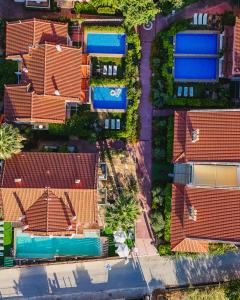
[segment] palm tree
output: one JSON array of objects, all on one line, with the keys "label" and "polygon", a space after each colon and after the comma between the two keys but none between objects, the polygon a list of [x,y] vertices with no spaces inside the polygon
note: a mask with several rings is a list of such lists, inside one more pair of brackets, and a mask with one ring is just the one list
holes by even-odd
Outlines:
[{"label": "palm tree", "polygon": [[129,194],[130,195],[121,194],[114,204],[108,207],[106,211],[106,222],[109,229],[116,230],[121,229],[125,231],[126,231],[131,228],[134,228],[134,223],[140,213],[139,206],[137,202],[134,198],[133,195]]},{"label": "palm tree", "polygon": [[19,132],[19,130],[11,125],[7,124],[2,124],[0,127],[0,159],[4,160],[9,158],[14,154],[16,154],[20,152],[23,146],[22,141],[26,140],[25,139]]}]

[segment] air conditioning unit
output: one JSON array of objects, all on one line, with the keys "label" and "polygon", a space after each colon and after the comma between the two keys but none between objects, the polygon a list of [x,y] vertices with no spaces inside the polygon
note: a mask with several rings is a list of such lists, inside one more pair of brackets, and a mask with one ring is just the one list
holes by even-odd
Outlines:
[{"label": "air conditioning unit", "polygon": [[34,124],[33,127],[34,130],[48,130],[49,128],[48,124]]}]

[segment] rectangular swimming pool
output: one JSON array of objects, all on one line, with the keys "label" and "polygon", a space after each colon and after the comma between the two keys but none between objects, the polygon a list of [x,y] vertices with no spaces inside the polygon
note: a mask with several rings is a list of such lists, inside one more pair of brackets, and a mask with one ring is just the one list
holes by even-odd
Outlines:
[{"label": "rectangular swimming pool", "polygon": [[87,53],[94,54],[113,54],[124,55],[126,52],[126,34],[124,33],[96,33],[98,32],[90,33],[91,32],[87,33]]},{"label": "rectangular swimming pool", "polygon": [[176,36],[175,54],[205,54],[209,55],[213,54],[217,54],[218,50],[218,34],[210,33],[189,33],[185,32],[187,33],[177,33]]},{"label": "rectangular swimming pool", "polygon": [[25,234],[21,234],[16,236],[16,258],[27,258],[31,259],[38,258],[43,258],[50,259],[56,256],[102,256],[102,244],[100,238],[86,238],[54,237],[36,236],[32,236]]},{"label": "rectangular swimming pool", "polygon": [[94,109],[121,109],[125,110],[127,105],[127,91],[126,87],[93,87],[92,90],[92,100]]},{"label": "rectangular swimming pool", "polygon": [[190,57],[175,57],[175,61],[174,63],[175,67],[174,72],[174,79],[177,80],[187,81],[192,80],[216,80],[217,76],[217,66],[218,62],[217,58],[213,57],[214,58]]}]

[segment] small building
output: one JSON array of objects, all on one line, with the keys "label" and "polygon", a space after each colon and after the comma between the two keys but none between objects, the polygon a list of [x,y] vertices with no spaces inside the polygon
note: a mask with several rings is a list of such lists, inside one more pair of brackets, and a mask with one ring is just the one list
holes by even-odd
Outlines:
[{"label": "small building", "polygon": [[172,251],[183,252],[208,252],[208,243],[217,242],[240,244],[239,215],[240,183],[240,110],[194,110],[192,111],[181,111],[175,112],[174,129],[174,147],[173,152],[174,174],[174,181],[172,189],[171,237],[171,247]]},{"label": "small building", "polygon": [[[99,236],[99,230],[101,227],[98,214],[98,200],[97,196],[98,176],[98,170],[99,162],[97,153],[51,153],[23,152],[5,161],[1,171],[1,199],[4,221],[11,222],[14,228],[15,241],[14,246],[14,253],[16,258],[52,258],[55,256],[97,256],[101,255],[101,242]],[[90,248],[96,249],[94,253]],[[48,248],[44,250],[44,245]]]}]

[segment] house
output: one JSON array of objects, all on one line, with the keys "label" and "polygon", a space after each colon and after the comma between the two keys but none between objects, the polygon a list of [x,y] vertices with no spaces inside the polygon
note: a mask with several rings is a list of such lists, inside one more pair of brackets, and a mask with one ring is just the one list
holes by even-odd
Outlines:
[{"label": "house", "polygon": [[98,153],[54,153],[22,152],[5,161],[1,171],[1,200],[3,208],[4,222],[11,222],[16,229],[24,233],[40,236],[70,236],[73,234],[84,235],[84,232],[90,230],[98,232],[100,227],[98,216],[97,191],[98,177]]},{"label": "house", "polygon": [[[33,19],[20,22],[7,23],[6,48],[6,54],[8,59],[19,60],[19,84],[13,85],[5,85],[4,102],[4,115],[7,122],[34,124],[40,126],[51,123],[64,123],[72,106],[79,105],[88,102],[88,98],[90,70],[90,60],[88,55],[82,53],[82,50],[68,45],[69,39],[67,32],[67,24],[58,23]],[[15,35],[17,37],[14,42]]]},{"label": "house", "polygon": [[181,111],[175,112],[174,129],[174,147],[173,152],[174,174],[174,180],[172,190],[171,237],[171,247],[172,251],[184,252],[207,252],[209,243],[214,242],[219,242],[240,244],[239,210],[240,188],[240,149],[239,145],[240,141],[240,110],[195,110],[191,111]]},{"label": "house", "polygon": [[37,9],[35,8],[44,9],[49,9],[50,7],[50,0],[13,0],[16,2],[25,3],[25,6],[28,8],[32,8]]}]

